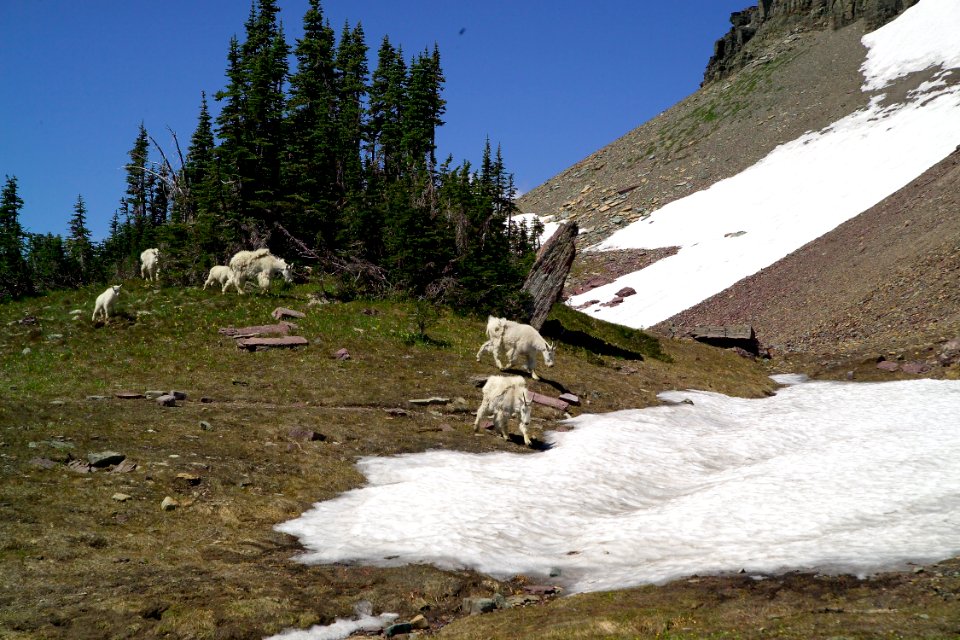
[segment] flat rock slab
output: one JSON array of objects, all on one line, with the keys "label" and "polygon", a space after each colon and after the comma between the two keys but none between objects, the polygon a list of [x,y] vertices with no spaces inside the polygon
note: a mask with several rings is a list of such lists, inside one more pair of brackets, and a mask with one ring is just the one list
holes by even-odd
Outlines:
[{"label": "flat rock slab", "polygon": [[304,338],[299,336],[285,336],[287,337],[271,338],[254,337],[241,339],[237,341],[238,348],[245,349],[252,351],[259,349],[278,348],[290,348],[309,345],[308,341]]},{"label": "flat rock slab", "polygon": [[119,392],[114,394],[116,398],[123,399],[142,399],[146,397],[145,394],[136,392]]},{"label": "flat rock slab", "polygon": [[286,322],[281,322],[275,324],[244,327],[239,328],[229,327],[219,328],[218,333],[222,335],[229,336],[235,339],[239,339],[247,337],[252,337],[275,334],[284,335],[288,335],[291,329],[296,327],[292,323]]},{"label": "flat rock slab", "polygon": [[566,411],[570,405],[565,401],[534,392],[532,392],[532,399],[535,403],[554,408],[562,411]]},{"label": "flat rock slab", "polygon": [[285,317],[304,318],[305,314],[301,312],[282,307],[278,307],[271,314],[275,319],[279,320]]}]

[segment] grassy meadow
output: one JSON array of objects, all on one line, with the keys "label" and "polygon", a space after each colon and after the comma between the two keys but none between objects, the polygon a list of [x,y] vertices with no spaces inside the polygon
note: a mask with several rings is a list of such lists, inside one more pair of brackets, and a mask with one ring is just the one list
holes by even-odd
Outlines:
[{"label": "grassy meadow", "polygon": [[[562,637],[761,637],[733,630],[741,623],[728,616],[728,601],[750,602],[754,592],[731,583],[682,584],[683,594],[666,598],[664,588],[548,599],[541,604],[471,618],[459,609],[464,598],[519,594],[528,579],[521,575],[502,583],[471,571],[442,571],[425,565],[385,569],[352,565],[306,566],[296,563],[297,540],[273,531],[273,526],[365,482],[353,465],[359,457],[447,448],[471,452],[510,451],[538,455],[516,436],[508,443],[488,433],[473,434],[473,414],[481,398],[475,379],[497,372],[489,357],[475,361],[487,320],[443,311],[424,320],[423,309],[405,302],[361,301],[318,303],[316,285],[295,285],[243,296],[193,288],[157,287],[135,280],[126,281],[110,322],[91,323],[92,303],[103,286],[53,294],[0,306],[0,638],[261,638],[289,627],[304,628],[351,616],[356,602],[369,600],[375,612],[392,611],[407,619],[423,613],[431,627],[418,633],[453,638]],[[653,405],[661,389],[697,388],[756,398],[775,390],[763,365],[692,342],[613,332],[602,340],[657,357],[625,358],[566,343],[557,345],[557,364],[528,385],[546,396],[568,391],[583,399],[573,414]],[[292,333],[308,338],[308,347],[245,352],[218,329],[270,324],[277,306],[305,312]],[[118,452],[136,468],[86,470],[89,453]],[[560,411],[536,405],[533,435],[564,427]],[[174,407],[161,407],[152,399],[119,397],[153,390],[186,393]],[[437,396],[450,402],[423,406],[409,400]],[[598,330],[585,321],[571,335]],[[340,348],[349,351],[349,360],[334,357]]]}]

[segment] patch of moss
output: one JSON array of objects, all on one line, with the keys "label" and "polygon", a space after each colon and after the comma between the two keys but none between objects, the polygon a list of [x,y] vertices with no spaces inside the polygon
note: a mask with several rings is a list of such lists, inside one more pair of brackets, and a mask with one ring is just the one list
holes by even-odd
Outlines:
[{"label": "patch of moss", "polygon": [[541,330],[543,336],[559,340],[569,345],[579,346],[598,355],[614,356],[632,360],[642,360],[648,357],[669,363],[670,357],[662,351],[660,342],[657,338],[639,330],[593,318],[562,304],[555,304]]}]

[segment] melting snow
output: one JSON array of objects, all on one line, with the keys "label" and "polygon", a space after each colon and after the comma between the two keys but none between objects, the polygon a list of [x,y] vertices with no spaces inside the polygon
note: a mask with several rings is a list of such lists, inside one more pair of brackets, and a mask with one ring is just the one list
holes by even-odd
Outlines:
[{"label": "melting snow", "polygon": [[426,562],[447,568],[468,566],[495,576],[561,574],[559,579],[573,591],[604,590],[658,582],[690,574],[745,570],[761,573],[800,568],[867,572],[909,560],[930,562],[960,552],[960,427],[955,426],[960,393],[959,382],[921,380],[875,384],[813,382],[784,387],[775,397],[749,401],[706,392],[670,392],[665,398],[695,403],[577,417],[570,432],[549,434],[550,450],[532,455],[501,453],[484,455],[439,451],[385,458],[365,458],[358,464],[370,485],[325,502],[276,529],[299,537],[307,552],[298,559],[309,564],[355,561],[382,566]]}]

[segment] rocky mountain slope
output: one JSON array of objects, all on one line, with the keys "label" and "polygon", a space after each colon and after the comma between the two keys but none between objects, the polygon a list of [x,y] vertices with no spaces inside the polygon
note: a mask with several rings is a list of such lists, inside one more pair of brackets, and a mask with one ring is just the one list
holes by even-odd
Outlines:
[{"label": "rocky mountain slope", "polygon": [[[842,2],[767,0],[748,10],[750,21],[735,13],[731,20],[735,29],[717,44],[718,55],[706,70],[704,87],[686,99],[523,196],[522,210],[577,221],[582,230],[577,260],[566,287],[569,292],[596,278],[616,276],[632,270],[630,252],[618,252],[619,258],[582,251],[667,203],[743,171],[781,143],[821,128],[866,104],[872,96],[860,90],[865,49],[859,40],[870,26],[905,8],[903,2],[860,3],[860,10],[844,13]],[[873,208],[766,269],[653,329],[681,333],[694,325],[750,322],[762,343],[781,353],[805,353],[817,357],[839,354],[856,357],[911,347],[927,350],[960,334],[960,215],[960,170],[956,153]],[[895,100],[927,78],[917,73],[886,90],[886,100]],[[736,31],[752,24],[753,35],[738,49],[722,42],[737,41]]]}]

